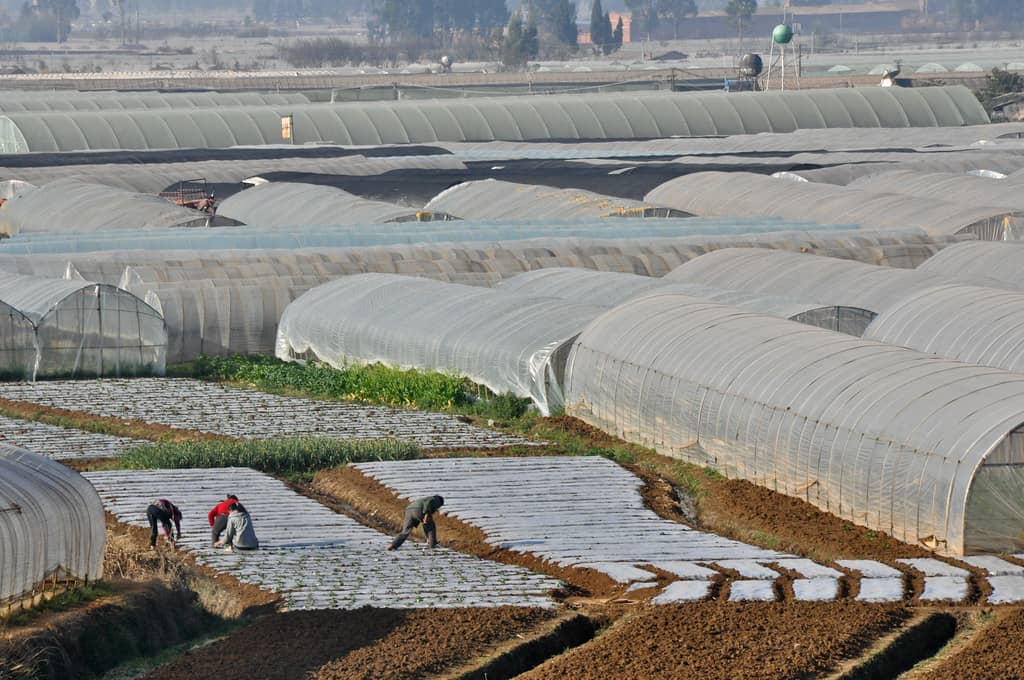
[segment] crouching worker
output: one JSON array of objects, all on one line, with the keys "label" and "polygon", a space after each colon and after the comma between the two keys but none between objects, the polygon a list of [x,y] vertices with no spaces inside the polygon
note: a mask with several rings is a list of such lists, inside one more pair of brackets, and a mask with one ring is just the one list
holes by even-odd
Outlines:
[{"label": "crouching worker", "polygon": [[259,545],[250,515],[242,505],[236,501],[229,504],[230,512],[224,534],[223,539],[214,543],[214,547],[225,546],[225,551],[242,550],[246,551],[258,549]]},{"label": "crouching worker", "polygon": [[414,500],[405,510],[402,530],[391,543],[387,550],[395,550],[401,546],[415,528],[421,524],[430,548],[435,547],[437,543],[436,526],[433,516],[438,509],[444,505],[444,499],[439,494]]},{"label": "crouching worker", "polygon": [[217,504],[208,514],[208,521],[211,527],[211,541],[215,546],[226,528],[229,516],[231,511],[230,506],[234,503],[239,502],[237,496],[229,494],[224,501]]},{"label": "crouching worker", "polygon": [[[151,502],[147,509],[147,517],[151,530],[150,547],[155,549],[158,533],[157,524],[160,523],[169,542],[174,546],[177,540],[181,539],[181,524],[182,514],[176,505],[165,499],[158,499]],[[172,529],[172,521],[177,533],[177,539],[175,537],[175,533]]]}]

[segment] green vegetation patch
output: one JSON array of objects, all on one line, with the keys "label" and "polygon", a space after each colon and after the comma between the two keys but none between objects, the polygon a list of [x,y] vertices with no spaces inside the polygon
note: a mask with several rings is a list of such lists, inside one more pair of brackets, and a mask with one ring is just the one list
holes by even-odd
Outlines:
[{"label": "green vegetation patch", "polygon": [[167,469],[233,467],[247,467],[274,474],[293,474],[333,468],[356,462],[406,460],[419,457],[419,449],[415,443],[391,439],[375,440],[344,440],[328,438],[303,438],[295,439],[161,443],[140,446],[131,450],[119,460],[120,467],[128,469]]},{"label": "green vegetation patch", "polygon": [[415,409],[462,413],[501,420],[516,420],[528,411],[531,401],[511,394],[494,395],[464,377],[437,372],[398,369],[379,364],[345,366],[339,369],[326,364],[311,361],[304,364],[284,362],[273,357],[236,355],[229,357],[201,357],[192,364],[175,367],[169,374],[247,385],[266,392],[321,399],[360,402]]}]

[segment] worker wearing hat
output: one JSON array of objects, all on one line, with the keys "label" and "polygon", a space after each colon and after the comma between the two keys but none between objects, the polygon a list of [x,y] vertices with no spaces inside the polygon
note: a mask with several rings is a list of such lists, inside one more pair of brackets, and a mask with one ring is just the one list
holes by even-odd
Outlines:
[{"label": "worker wearing hat", "polygon": [[436,530],[436,525],[433,518],[435,512],[444,505],[444,499],[440,494],[417,499],[411,502],[405,510],[402,529],[386,550],[395,550],[401,546],[415,528],[421,524],[430,548],[435,547],[437,543]]}]

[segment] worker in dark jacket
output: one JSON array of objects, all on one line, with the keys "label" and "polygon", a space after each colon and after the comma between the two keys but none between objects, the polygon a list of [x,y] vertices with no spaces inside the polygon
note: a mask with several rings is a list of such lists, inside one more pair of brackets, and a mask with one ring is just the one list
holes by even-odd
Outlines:
[{"label": "worker in dark jacket", "polygon": [[232,504],[238,503],[238,497],[229,493],[224,501],[217,504],[208,514],[208,521],[211,527],[211,541],[215,546],[227,526]]},{"label": "worker in dark jacket", "polygon": [[[151,531],[150,546],[155,548],[158,534],[157,526],[158,522],[162,525],[165,535],[173,546],[181,537],[181,524],[182,514],[178,508],[168,500],[160,498],[151,502],[147,509],[147,517]],[[175,537],[175,533],[172,529],[172,521],[177,533],[177,540]]]},{"label": "worker in dark jacket", "polygon": [[402,530],[391,543],[387,550],[394,550],[400,547],[410,535],[413,529],[422,524],[425,535],[431,548],[435,547],[437,543],[436,532],[436,525],[432,516],[444,503],[443,496],[435,495],[414,500],[405,510]]}]

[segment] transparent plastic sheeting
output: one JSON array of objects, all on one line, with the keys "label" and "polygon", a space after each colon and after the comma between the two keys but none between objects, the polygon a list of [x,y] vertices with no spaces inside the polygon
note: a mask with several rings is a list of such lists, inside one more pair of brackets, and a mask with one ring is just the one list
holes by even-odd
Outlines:
[{"label": "transparent plastic sheeting", "polygon": [[866,336],[882,342],[907,347],[973,364],[992,366],[1024,374],[1024,292],[958,285],[949,285],[917,291],[907,295],[899,302],[889,307],[877,317],[868,329]]},{"label": "transparent plastic sheeting", "polygon": [[920,271],[928,274],[961,278],[979,278],[983,277],[1000,282],[1000,287],[1024,291],[1024,250],[1019,243],[969,242],[958,244],[947,251],[943,250],[920,265]]},{"label": "transparent plastic sheeting", "polygon": [[236,193],[219,204],[217,214],[250,226],[267,227],[280,227],[290,225],[319,226],[366,225],[397,222],[430,221],[432,216],[417,209],[379,201],[368,200],[334,187],[290,182],[268,182]]},{"label": "transparent plastic sheeting", "polygon": [[193,162],[83,164],[36,167],[0,167],[0,179],[17,179],[39,186],[61,179],[72,178],[89,183],[115,187],[141,193],[157,193],[174,188],[182,180],[201,178],[212,184],[237,184],[251,177],[275,173],[315,174],[345,176],[370,176],[408,170],[457,172],[467,170],[465,165],[453,157],[446,155],[368,158],[359,154],[335,157],[311,157],[197,161]]},{"label": "transparent plastic sheeting", "polygon": [[794,171],[797,175],[812,182],[839,185],[847,185],[859,178],[898,169],[924,173],[938,172],[942,173],[965,174],[969,172],[987,171],[1007,174],[1024,169],[1024,155],[1014,151],[980,150],[959,152],[955,154],[941,154],[921,153],[919,159],[907,160],[896,165],[892,163],[856,163],[816,169]]},{"label": "transparent plastic sheeting", "polygon": [[632,200],[598,194],[590,191],[514,183],[491,179],[460,183],[437,195],[425,206],[425,210],[442,212],[468,219],[498,220],[503,219],[587,219],[613,217],[691,217],[689,213]]},{"label": "transparent plastic sheeting", "polygon": [[250,278],[267,276],[340,275],[371,272],[408,274],[443,280],[489,286],[515,274],[548,267],[577,267],[661,277],[682,263],[719,248],[754,247],[806,252],[902,267],[915,267],[946,245],[958,242],[963,237],[933,237],[914,230],[884,234],[858,231],[818,232],[780,232],[733,236],[707,236],[676,238],[610,239],[547,238],[500,242],[461,242],[357,248],[214,250],[114,250],[92,254],[6,255],[0,252],[0,270],[58,278],[71,277],[119,285],[130,266],[136,273],[147,272],[141,280],[152,282],[198,279]]},{"label": "transparent plastic sheeting", "polygon": [[48,279],[0,272],[0,310],[4,327],[0,332],[0,376],[21,379],[61,377],[159,375],[164,373],[167,336],[163,320],[155,310],[130,293],[110,285],[74,280]]},{"label": "transparent plastic sheeting", "polygon": [[58,579],[94,580],[102,578],[105,540],[105,519],[102,503],[93,486],[78,473],[59,463],[5,443],[0,443],[0,605],[29,594],[45,580]]},{"label": "transparent plastic sheeting", "polygon": [[[133,233],[121,231],[106,232],[43,234],[25,234],[0,242],[0,253],[68,253],[131,249],[150,250],[192,250],[199,252],[223,249],[282,248],[329,248],[451,243],[456,242],[500,242],[545,238],[661,238],[694,236],[725,237],[802,229],[816,232],[847,231],[849,227],[757,218],[728,218],[625,220],[591,219],[565,222],[541,219],[524,222],[484,222],[465,220],[442,220],[428,223],[346,224],[342,215],[337,226],[270,226],[223,229],[164,229]],[[384,216],[395,216],[399,211],[389,206]],[[412,210],[403,210],[405,215],[414,214]]]},{"label": "transparent plastic sheeting", "polygon": [[0,104],[0,112],[96,111],[206,108],[222,106],[251,106],[309,104],[309,98],[299,93],[269,94],[249,92],[232,93],[228,92],[165,93],[151,92],[136,93],[118,92],[92,93],[78,92],[71,96],[33,96],[29,92],[20,97],[10,97],[6,90]]},{"label": "transparent plastic sheeting", "polygon": [[680,137],[668,139],[566,142],[522,142],[500,141],[468,143],[464,142],[442,142],[438,144],[465,161],[496,161],[527,158],[538,160],[566,160],[590,158],[613,158],[676,157],[690,155],[712,156],[737,153],[787,153],[829,151],[866,151],[920,149],[954,146],[967,146],[980,142],[990,143],[1001,138],[1015,139],[1024,133],[1024,122],[952,127],[921,127],[902,129],[897,136],[889,128],[867,128],[859,127],[818,129],[808,128],[782,133],[735,134],[725,137]]},{"label": "transparent plastic sheeting", "polygon": [[855,88],[762,93],[614,93],[278,106],[225,107],[176,110],[8,113],[0,117],[0,153],[102,149],[162,149],[223,147],[281,142],[281,115],[293,115],[294,143],[328,142],[350,145],[364,145],[498,140],[623,139],[786,132],[802,128],[882,127],[895,128],[969,125],[990,123],[986,112],[968,88],[957,86],[920,88]]},{"label": "transparent plastic sheeting", "polygon": [[817,303],[807,303],[791,298],[731,290],[623,273],[603,272],[574,268],[549,268],[525,273],[503,281],[497,288],[502,291],[537,297],[550,297],[609,308],[650,292],[672,292],[796,321],[839,332],[860,336],[875,317],[874,313],[863,309],[839,306],[823,306]]},{"label": "transparent plastic sheeting", "polygon": [[730,248],[709,253],[684,264],[665,276],[666,280],[691,282],[716,287],[798,298],[823,304],[857,307],[881,314],[911,294],[958,281],[990,288],[1008,288],[998,281],[981,276],[970,276],[962,272],[940,275],[923,271],[879,266],[828,257],[755,248]]},{"label": "transparent plastic sheeting", "polygon": [[582,328],[605,309],[556,299],[531,297],[410,277],[379,274],[368,274],[340,279],[311,290],[287,307],[280,321],[276,355],[287,361],[311,355],[336,367],[354,363],[381,363],[395,367],[433,370],[465,376],[498,394],[511,392],[522,398],[531,398],[545,416],[562,405],[561,383],[568,349]]},{"label": "transparent plastic sheeting", "polygon": [[44,186],[23,191],[0,206],[0,233],[10,236],[21,233],[38,232],[92,232],[102,230],[125,230],[204,226],[209,218],[206,214],[176,205],[157,196],[134,193],[111,187],[87,183],[72,179],[63,179]]},{"label": "transparent plastic sheeting", "polygon": [[308,290],[329,280],[330,276],[274,276],[265,278],[218,280],[193,280],[162,284],[137,283],[129,288],[160,313],[166,323],[167,335],[166,362],[172,364],[194,360],[201,355],[224,356],[239,354],[259,354],[270,355],[274,353],[279,320],[289,304]]},{"label": "transparent plastic sheeting", "polygon": [[1018,552],[1024,547],[1024,499],[1019,485],[1024,476],[1024,446],[1015,430],[1024,422],[1024,375],[955,362],[675,294],[654,293],[613,309],[589,324],[575,344],[566,369],[566,412],[623,438],[799,498],[850,521],[952,555],[983,551]]},{"label": "transparent plastic sheeting", "polygon": [[682,176],[658,186],[646,195],[645,200],[701,215],[773,216],[788,219],[808,219],[821,223],[855,223],[866,229],[903,229],[916,226],[931,234],[972,234],[983,240],[1024,239],[1024,215],[1006,207],[948,202],[910,196],[870,192],[811,182],[797,182],[751,173],[729,172],[703,172]]},{"label": "transparent plastic sheeting", "polygon": [[992,205],[1017,210],[1024,210],[1024,188],[1016,183],[963,174],[935,173],[926,173],[903,170],[895,170],[860,178],[851,183],[850,187],[866,191],[895,193],[967,205]]}]

